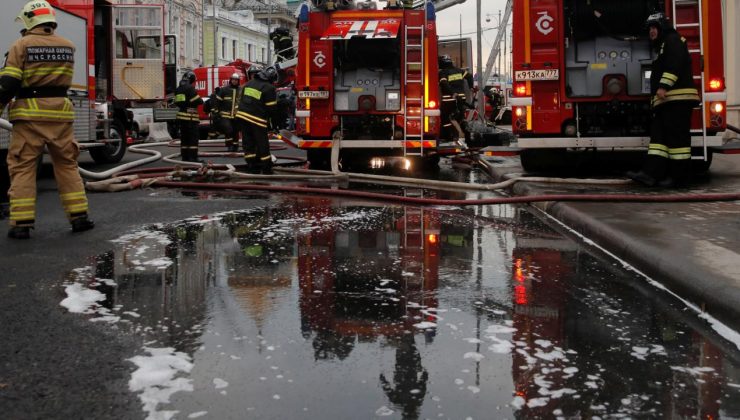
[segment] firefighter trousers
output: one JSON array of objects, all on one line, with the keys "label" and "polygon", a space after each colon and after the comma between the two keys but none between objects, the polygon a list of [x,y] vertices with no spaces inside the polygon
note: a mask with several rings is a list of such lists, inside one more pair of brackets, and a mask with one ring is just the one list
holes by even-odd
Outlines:
[{"label": "firefighter trousers", "polygon": [[694,105],[692,101],[673,101],[661,105],[654,110],[650,133],[650,142],[644,172],[659,181],[669,177],[679,183],[686,182],[689,176],[691,155],[691,137],[690,130],[691,116]]},{"label": "firefighter trousers", "polygon": [[78,170],[77,158],[79,154],[79,147],[74,138],[72,122],[53,122],[15,121],[14,123],[7,161],[11,182],[9,193],[10,203],[10,226],[33,226],[35,222],[36,182],[38,158],[42,155],[45,145],[52,160],[54,173],[63,207],[70,221],[88,214],[88,204],[83,183]]},{"label": "firefighter trousers", "polygon": [[192,162],[198,162],[198,154],[199,134],[198,130],[199,126],[199,121],[178,120],[180,129],[181,155],[183,161]]},{"label": "firefighter trousers", "polygon": [[235,145],[239,134],[237,126],[236,119],[227,118],[221,117],[218,121],[216,125],[218,132],[222,133],[225,137],[225,142],[227,147],[231,147]]},{"label": "firefighter trousers", "polygon": [[268,129],[264,127],[245,121],[241,121],[242,139],[242,144],[244,151],[244,157],[247,164],[247,169],[250,173],[271,172],[272,164],[268,135]]}]

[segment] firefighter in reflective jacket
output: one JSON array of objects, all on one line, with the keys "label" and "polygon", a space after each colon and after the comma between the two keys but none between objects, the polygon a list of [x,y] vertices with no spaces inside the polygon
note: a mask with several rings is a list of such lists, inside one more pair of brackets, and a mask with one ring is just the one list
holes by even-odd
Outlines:
[{"label": "firefighter in reflective jacket", "polygon": [[237,73],[233,73],[227,86],[221,88],[219,93],[216,97],[216,112],[218,112],[220,117],[217,121],[217,130],[225,135],[227,149],[232,152],[238,151],[238,135],[239,131],[235,119],[236,109],[239,99],[241,76]]},{"label": "firefighter in reflective jacket", "polygon": [[250,80],[243,88],[236,117],[240,121],[242,133],[242,142],[244,150],[244,156],[247,166],[247,172],[254,174],[260,173],[267,174],[272,174],[272,163],[269,144],[268,131],[271,124],[271,119],[275,118],[276,107],[277,103],[276,90],[273,84],[278,78],[277,70],[273,67],[268,67],[256,74],[254,79]]},{"label": "firefighter in reflective jacket", "polygon": [[460,125],[464,114],[464,109],[461,109],[465,99],[465,94],[466,72],[460,69],[455,67],[453,61],[448,55],[439,57],[439,82],[442,99],[441,108],[441,114],[443,133],[443,138],[449,141],[457,140],[464,136]]},{"label": "firefighter in reflective jacket", "polygon": [[295,51],[293,47],[293,39],[288,29],[280,27],[278,27],[270,34],[270,38],[273,42],[273,46],[276,54],[277,55],[276,62],[280,62],[289,60],[295,57]]},{"label": "firefighter in reflective jacket", "polygon": [[197,106],[203,104],[203,100],[197,93],[193,85],[196,80],[196,76],[191,70],[184,74],[180,83],[175,92],[175,98],[174,103],[179,109],[176,117],[179,123],[182,160],[189,162],[199,162],[198,157],[199,129],[199,117]]},{"label": "firefighter in reflective jacket", "polygon": [[72,85],[75,47],[70,41],[55,34],[56,24],[55,12],[48,2],[41,0],[34,0],[27,3],[16,20],[22,22],[25,28],[20,39],[13,43],[6,57],[5,65],[0,71],[0,112],[15,97],[9,108],[9,119],[14,123],[7,161],[11,180],[10,195],[10,229],[7,236],[17,239],[28,239],[35,222],[37,158],[42,155],[45,146],[53,162],[55,175],[63,207],[75,233],[93,228],[94,224],[88,217],[88,204],[83,183],[78,171],[77,159],[80,149],[74,138],[73,130],[74,112],[72,103],[67,97],[67,89]]},{"label": "firefighter in reflective jacket", "polygon": [[693,108],[699,103],[700,99],[693,81],[691,58],[684,38],[675,30],[662,13],[657,13],[650,16],[647,21],[651,43],[657,51],[657,56],[652,64],[650,82],[651,86],[653,119],[651,124],[650,143],[646,160],[642,170],[638,172],[628,172],[629,177],[648,186],[670,187],[687,182],[690,168],[691,148],[690,123]]}]

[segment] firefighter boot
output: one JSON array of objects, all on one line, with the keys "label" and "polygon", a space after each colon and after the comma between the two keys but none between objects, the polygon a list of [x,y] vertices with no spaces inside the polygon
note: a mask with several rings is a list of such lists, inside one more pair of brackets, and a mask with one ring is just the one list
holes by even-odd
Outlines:
[{"label": "firefighter boot", "polygon": [[637,182],[649,187],[654,187],[657,183],[656,179],[644,171],[640,170],[641,171],[628,171],[626,174],[627,177]]},{"label": "firefighter boot", "polygon": [[12,226],[9,230],[7,234],[8,238],[17,239],[30,239],[30,232],[31,226]]},{"label": "firefighter boot", "polygon": [[252,154],[251,157],[245,157],[246,167],[246,172],[249,174],[260,174],[260,168],[257,161],[256,157]]},{"label": "firefighter boot", "polygon": [[77,217],[72,220],[71,223],[72,228],[72,232],[78,233],[79,232],[83,232],[94,228],[95,225],[93,221],[89,219],[86,214]]}]

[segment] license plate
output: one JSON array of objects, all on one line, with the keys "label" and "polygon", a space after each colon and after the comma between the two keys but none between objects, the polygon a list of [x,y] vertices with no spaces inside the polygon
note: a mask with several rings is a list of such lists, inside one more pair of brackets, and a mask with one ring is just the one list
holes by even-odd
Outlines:
[{"label": "license plate", "polygon": [[559,69],[543,69],[541,70],[531,70],[515,71],[515,79],[518,81],[526,81],[549,80],[559,80]]},{"label": "license plate", "polygon": [[302,99],[328,99],[329,97],[329,91],[299,91],[298,93],[298,97]]}]

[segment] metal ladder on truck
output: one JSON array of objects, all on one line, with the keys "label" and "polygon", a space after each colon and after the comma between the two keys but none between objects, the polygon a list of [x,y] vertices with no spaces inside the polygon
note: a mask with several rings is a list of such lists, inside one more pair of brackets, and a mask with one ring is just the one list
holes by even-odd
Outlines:
[{"label": "metal ladder on truck", "polygon": [[[404,26],[404,65],[403,80],[405,84],[405,92],[403,106],[403,145],[404,157],[413,156],[423,156],[424,148],[423,136],[424,132],[425,107],[424,88],[424,50],[425,26]],[[418,133],[409,133],[409,122],[416,122],[418,126]],[[409,107],[419,110],[418,114],[409,114]],[[410,142],[416,144],[418,141],[418,147],[407,147]],[[409,91],[414,92],[414,96],[408,95]]]},{"label": "metal ladder on truck", "polygon": [[[698,59],[700,63],[700,74],[692,77],[700,82],[700,90],[702,102],[698,106],[701,112],[702,129],[701,127],[703,156],[697,156],[692,155],[692,159],[708,161],[707,136],[706,127],[708,122],[706,111],[704,107],[705,88],[704,57],[703,13],[701,0],[674,0],[672,3],[672,17],[675,29],[680,33],[682,29],[696,30],[698,34],[699,48],[689,48],[689,53],[692,58],[692,61]],[[682,15],[696,16],[699,20],[679,21],[677,12],[681,9],[689,9],[688,13],[683,13]]]}]

